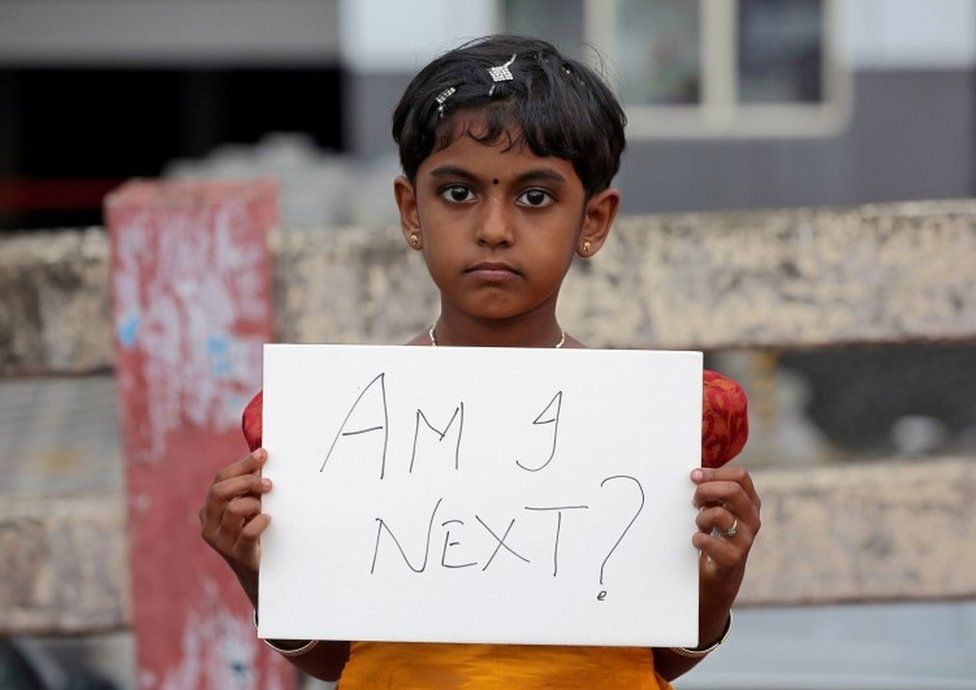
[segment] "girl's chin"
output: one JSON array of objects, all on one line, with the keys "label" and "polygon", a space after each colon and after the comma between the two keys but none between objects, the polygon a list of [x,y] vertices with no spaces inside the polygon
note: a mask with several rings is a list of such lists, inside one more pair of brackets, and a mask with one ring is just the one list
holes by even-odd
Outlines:
[{"label": "girl's chin", "polygon": [[[472,319],[498,321],[505,321],[531,314],[541,314],[541,309],[548,300],[526,299],[526,295],[515,294],[512,290],[486,288],[464,294],[459,297],[451,295],[442,291],[442,303],[448,308],[444,310]],[[552,305],[553,315],[555,311],[555,301]]]}]

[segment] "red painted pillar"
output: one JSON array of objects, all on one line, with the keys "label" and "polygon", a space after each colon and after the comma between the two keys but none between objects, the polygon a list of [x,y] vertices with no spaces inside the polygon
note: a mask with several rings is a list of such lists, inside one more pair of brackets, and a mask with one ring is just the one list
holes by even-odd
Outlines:
[{"label": "red painted pillar", "polygon": [[251,608],[225,563],[201,540],[198,511],[216,471],[248,452],[239,427],[242,409],[261,383],[262,344],[272,339],[271,265],[265,237],[277,220],[276,188],[273,182],[131,182],[124,185],[106,199],[106,217],[111,239],[111,275],[122,435],[127,468],[133,622],[138,654],[138,687],[142,690],[287,690],[296,686],[292,669],[255,637]]}]

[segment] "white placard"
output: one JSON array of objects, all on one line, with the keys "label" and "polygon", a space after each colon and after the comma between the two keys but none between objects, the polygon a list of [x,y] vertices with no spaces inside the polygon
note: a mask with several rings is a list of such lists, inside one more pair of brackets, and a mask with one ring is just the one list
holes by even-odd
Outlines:
[{"label": "white placard", "polygon": [[265,345],[263,440],[269,456],[264,472],[275,484],[263,504],[272,521],[262,540],[259,635],[268,638],[611,645],[697,645],[698,579],[690,473],[701,458],[702,354],[695,352],[614,351],[499,348]]}]

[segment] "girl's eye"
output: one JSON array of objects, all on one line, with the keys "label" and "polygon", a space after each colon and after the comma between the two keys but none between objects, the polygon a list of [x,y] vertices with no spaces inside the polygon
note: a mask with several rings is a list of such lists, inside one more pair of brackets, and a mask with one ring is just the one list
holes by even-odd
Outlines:
[{"label": "girl's eye", "polygon": [[531,189],[526,191],[519,196],[517,201],[522,205],[537,208],[542,208],[547,207],[554,203],[554,198],[547,192],[541,189]]},{"label": "girl's eye", "polygon": [[468,188],[461,185],[453,185],[444,189],[440,192],[440,196],[447,201],[455,203],[462,203],[474,200],[474,193]]}]

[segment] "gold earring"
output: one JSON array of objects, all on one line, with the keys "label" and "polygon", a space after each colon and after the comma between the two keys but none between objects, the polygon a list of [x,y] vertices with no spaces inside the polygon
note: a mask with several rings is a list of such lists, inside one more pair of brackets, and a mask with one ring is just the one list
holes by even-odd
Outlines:
[{"label": "gold earring", "polygon": [[591,251],[591,243],[588,241],[584,241],[581,251],[584,256],[588,256]]},{"label": "gold earring", "polygon": [[421,242],[420,238],[418,234],[415,233],[410,235],[409,241],[411,245],[415,248],[419,248]]}]

